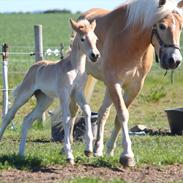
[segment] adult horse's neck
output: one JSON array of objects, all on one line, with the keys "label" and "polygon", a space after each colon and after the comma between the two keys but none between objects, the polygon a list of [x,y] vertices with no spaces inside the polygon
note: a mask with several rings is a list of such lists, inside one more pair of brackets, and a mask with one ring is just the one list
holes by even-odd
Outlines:
[{"label": "adult horse's neck", "polygon": [[78,42],[79,40],[78,36],[76,34],[76,36],[73,43],[71,53],[70,52],[71,62],[72,66],[82,72],[85,70],[86,55],[85,54],[82,50]]},{"label": "adult horse's neck", "polygon": [[[126,53],[132,53],[127,56],[134,57],[144,56],[143,55],[144,53],[146,49],[147,49],[151,42],[151,28],[149,27],[145,29],[142,30],[139,24],[134,25],[126,27],[128,19],[127,18],[127,5],[124,5],[112,11],[102,18],[106,19],[105,22],[111,27],[106,31],[108,31],[107,36],[105,39],[107,38],[110,43],[110,48],[113,50],[119,51],[119,49],[123,49],[125,54]],[[115,54],[119,54],[121,53],[117,53]]]}]

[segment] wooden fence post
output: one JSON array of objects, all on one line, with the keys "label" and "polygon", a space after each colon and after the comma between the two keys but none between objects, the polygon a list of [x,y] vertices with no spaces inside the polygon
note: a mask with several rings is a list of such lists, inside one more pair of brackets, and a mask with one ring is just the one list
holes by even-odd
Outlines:
[{"label": "wooden fence post", "polygon": [[[42,29],[42,25],[35,25],[34,28],[35,44],[35,61],[37,62],[43,60],[43,42]],[[46,119],[45,113],[43,113],[42,118],[38,120],[41,125],[42,127],[42,124],[41,123],[45,121]]]},{"label": "wooden fence post", "polygon": [[43,44],[42,29],[42,25],[35,25],[34,27],[35,43],[35,60],[36,62],[42,60],[43,60]]},{"label": "wooden fence post", "polygon": [[3,60],[2,64],[3,64],[2,68],[2,72],[3,86],[3,91],[2,89],[3,95],[3,103],[2,116],[2,120],[8,111],[8,104],[9,106],[8,102],[9,104],[8,97],[8,46],[5,42],[2,46],[2,60]]}]

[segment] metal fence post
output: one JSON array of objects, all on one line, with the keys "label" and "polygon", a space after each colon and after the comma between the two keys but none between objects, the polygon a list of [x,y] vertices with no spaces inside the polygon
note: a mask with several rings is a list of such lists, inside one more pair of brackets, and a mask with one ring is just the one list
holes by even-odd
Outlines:
[{"label": "metal fence post", "polygon": [[3,87],[3,91],[2,89],[3,95],[3,103],[2,116],[2,120],[8,111],[8,102],[9,104],[8,97],[8,46],[5,42],[2,46],[2,61],[3,59],[2,66],[2,73]]}]

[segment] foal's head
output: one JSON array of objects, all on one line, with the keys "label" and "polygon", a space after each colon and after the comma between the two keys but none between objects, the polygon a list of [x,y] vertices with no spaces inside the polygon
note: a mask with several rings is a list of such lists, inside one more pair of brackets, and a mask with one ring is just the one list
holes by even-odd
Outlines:
[{"label": "foal's head", "polygon": [[[180,36],[183,25],[183,20],[182,13],[179,6],[176,11],[174,11],[169,14],[154,25],[152,35],[152,43],[155,47],[156,57],[159,58],[161,67],[164,69],[174,69],[178,67],[180,65],[182,58],[180,50]],[[164,0],[162,5],[161,3],[161,7],[162,6],[166,3],[166,0]]]},{"label": "foal's head", "polygon": [[96,62],[100,55],[100,54],[96,46],[97,39],[98,39],[94,32],[96,26],[96,22],[95,20],[91,23],[87,20],[86,19],[80,20],[77,22],[73,21],[75,20],[70,19],[70,22],[73,29],[77,33],[76,38],[81,49],[89,58],[92,62]]}]

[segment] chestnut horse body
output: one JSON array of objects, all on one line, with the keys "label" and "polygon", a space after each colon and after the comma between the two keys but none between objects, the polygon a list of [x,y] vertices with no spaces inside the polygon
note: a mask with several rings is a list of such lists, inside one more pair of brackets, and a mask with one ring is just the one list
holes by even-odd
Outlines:
[{"label": "chestnut horse body", "polygon": [[[132,0],[126,2],[118,8],[112,11],[101,9],[92,9],[82,14],[80,18],[85,18],[91,21],[95,19],[97,23],[95,32],[99,39],[97,47],[100,51],[101,55],[100,61],[92,65],[87,61],[86,68],[87,72],[98,79],[104,81],[106,88],[105,98],[99,111],[98,124],[98,131],[94,151],[96,156],[103,156],[103,140],[104,126],[109,113],[112,102],[116,109],[117,115],[115,121],[115,126],[112,132],[112,134],[107,144],[107,155],[113,155],[114,150],[117,137],[121,128],[122,128],[122,141],[123,151],[120,157],[120,162],[126,166],[134,166],[135,162],[128,130],[128,122],[129,118],[128,107],[140,91],[144,83],[144,81],[151,67],[153,59],[154,49],[161,66],[165,70],[177,68],[182,59],[179,46],[181,29],[182,27],[182,14],[181,5],[173,1],[153,0],[149,1],[145,0]],[[85,90],[88,91],[91,89],[87,83]],[[91,83],[91,77],[89,81]]]}]

